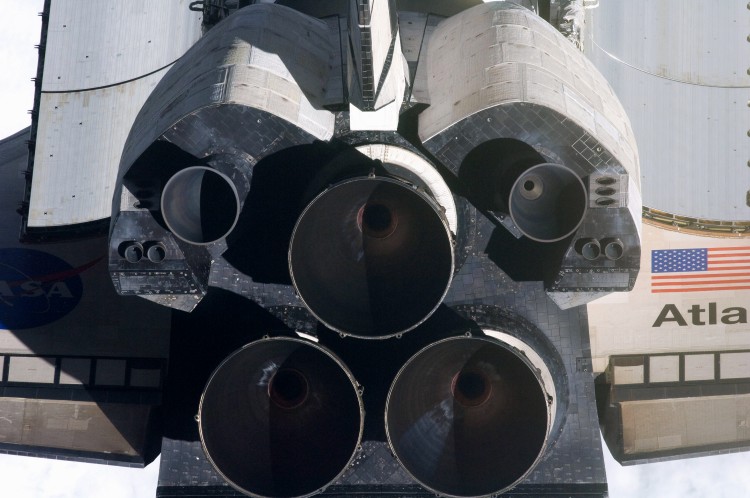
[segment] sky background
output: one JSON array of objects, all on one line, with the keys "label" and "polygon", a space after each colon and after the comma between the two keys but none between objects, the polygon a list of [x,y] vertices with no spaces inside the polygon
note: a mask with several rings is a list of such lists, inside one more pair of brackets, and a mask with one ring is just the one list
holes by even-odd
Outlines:
[{"label": "sky background", "polygon": [[[15,498],[101,498],[105,489],[107,498],[150,498],[155,496],[159,459],[144,469],[132,469],[4,455],[0,455],[0,496]],[[604,455],[611,498],[706,498],[750,498],[750,452],[629,467],[622,467],[614,461],[605,446]],[[36,74],[37,52],[33,45],[39,44],[40,20],[37,14],[42,10],[43,0],[1,0],[6,21],[0,35],[0,139],[30,125],[30,117],[27,111],[33,107],[33,84],[30,79]]]}]

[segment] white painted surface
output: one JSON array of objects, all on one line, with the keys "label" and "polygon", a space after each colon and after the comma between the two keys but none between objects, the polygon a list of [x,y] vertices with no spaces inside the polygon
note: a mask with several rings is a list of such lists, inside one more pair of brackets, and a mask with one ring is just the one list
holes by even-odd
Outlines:
[{"label": "white painted surface", "polygon": [[649,383],[668,382],[677,382],[680,380],[679,361],[679,356],[675,355],[671,355],[667,356],[653,356],[649,358]]},{"label": "white painted surface", "polygon": [[176,0],[164,3],[156,2],[117,1],[92,4],[90,0],[54,0],[51,5],[42,91],[46,92],[77,91],[113,85],[132,80],[154,72],[171,64],[183,54],[201,35],[202,12],[189,11],[190,0]]},{"label": "white painted surface", "polygon": [[750,65],[750,13],[744,0],[709,2],[697,0],[629,0],[602,2],[598,8],[589,11],[586,53],[613,86],[631,121],[638,145],[641,164],[641,180],[644,205],[679,215],[716,220],[750,220],[750,209],[746,204],[746,194],[750,185],[750,155],[748,91],[750,80],[747,72]]},{"label": "white painted surface", "polygon": [[605,148],[613,154],[636,181],[639,176],[636,145],[628,118],[607,81],[572,43],[544,20],[523,8],[501,8],[503,2],[474,7],[441,22],[431,34],[420,56],[414,91],[418,97],[426,93],[418,85],[426,85],[430,106],[419,116],[419,137],[426,141],[467,117],[487,108],[522,102],[543,106],[561,113],[598,139]]},{"label": "white painted surface", "polygon": [[739,353],[724,353],[720,355],[720,379],[727,379],[750,378],[750,352],[743,352]]},{"label": "white painted surface", "polygon": [[691,354],[689,355],[685,355],[685,381],[692,381],[713,380],[715,377],[715,373],[714,354]]},{"label": "white painted surface", "polygon": [[595,17],[595,42],[601,50],[622,62],[640,71],[661,78],[695,85],[744,88],[748,87],[747,66],[750,59],[750,44],[746,39],[750,25],[750,17],[745,0],[724,0],[717,2],[709,2],[698,0],[638,0],[610,1],[601,4],[593,13]]},{"label": "white painted surface", "polygon": [[[666,230],[644,223],[642,240],[640,271],[633,290],[628,293],[613,293],[588,304],[589,335],[591,343],[594,372],[603,372],[609,361],[609,355],[616,355],[701,352],[750,349],[750,323],[722,323],[721,318],[725,309],[743,308],[749,313],[746,320],[750,320],[750,290],[728,290],[724,291],[651,293],[651,250],[717,247],[748,247],[748,239],[725,239],[692,235]],[[666,316],[670,319],[655,327],[657,320],[667,305],[673,306],[684,320],[684,325],[678,322],[670,311]],[[710,303],[715,303],[716,314],[715,323],[711,323],[709,312]],[[694,305],[703,311],[696,317],[695,324],[690,312]],[[736,309],[727,313],[737,313]]]},{"label": "white painted surface", "polygon": [[87,222],[108,218],[111,213],[113,192],[123,146],[138,112],[153,89],[166,72],[166,69],[149,76],[121,85],[83,92],[43,93],[41,99],[28,225],[32,227],[50,227]]},{"label": "white painted surface", "polygon": [[[142,434],[148,421],[150,406],[136,404],[100,405],[95,402],[85,402],[6,397],[0,399],[0,411],[3,415],[0,419],[0,431],[3,442],[8,443],[51,448],[62,448],[73,450],[120,454],[133,456],[138,454],[138,448],[142,443],[136,434]],[[113,410],[117,410],[121,418],[115,423],[108,418]],[[124,420],[128,423],[124,435],[120,432]]]},{"label": "white painted surface", "polygon": [[640,384],[644,383],[645,378],[643,365],[637,365],[633,366],[614,366],[614,384],[619,385],[636,384]]},{"label": "white painted surface", "polygon": [[8,382],[54,383],[55,363],[54,358],[34,357],[12,357],[9,363]]},{"label": "white painted surface", "polygon": [[55,0],[51,5],[39,117],[28,226],[32,228],[52,227],[89,222],[108,218],[111,213],[112,196],[123,146],[136,115],[152,90],[167,70],[201,35],[202,13],[189,11],[189,0],[177,0],[164,5],[153,2],[117,1],[93,5],[85,0]]},{"label": "white painted surface", "polygon": [[737,395],[622,402],[623,438],[624,450],[626,454],[637,454],[677,448],[686,448],[725,443],[744,443],[750,440],[750,432],[746,429],[748,422],[748,409],[750,409],[750,394]]},{"label": "white painted surface", "polygon": [[234,57],[245,51],[248,55],[249,63],[232,66],[227,77],[227,94],[223,101],[227,103],[237,103],[263,110],[282,118],[298,126],[321,140],[328,140],[333,136],[334,114],[324,109],[316,108],[298,84],[288,68],[293,67],[298,63],[303,65],[301,60],[282,61],[276,54],[248,44],[238,45],[234,47]]}]

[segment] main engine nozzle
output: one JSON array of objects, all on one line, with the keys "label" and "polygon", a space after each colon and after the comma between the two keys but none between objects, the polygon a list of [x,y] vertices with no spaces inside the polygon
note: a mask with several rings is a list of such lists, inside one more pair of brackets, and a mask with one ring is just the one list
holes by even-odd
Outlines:
[{"label": "main engine nozzle", "polygon": [[363,403],[356,382],[345,365],[326,349],[310,342],[288,338],[266,338],[249,344],[227,357],[212,374],[202,395],[199,411],[200,438],[206,455],[214,467],[233,487],[248,495],[266,497],[300,497],[315,494],[340,476],[353,459],[361,439],[364,419]]},{"label": "main engine nozzle", "polygon": [[532,239],[541,242],[555,242],[572,234],[582,222],[587,207],[587,191],[581,179],[569,168],[560,164],[542,163],[525,170],[515,181],[510,189],[509,200],[509,213],[514,223],[523,234]]},{"label": "main engine nozzle", "polygon": [[498,494],[513,487],[533,469],[544,453],[551,425],[551,412],[543,382],[536,369],[522,353],[498,340],[482,337],[452,337],[429,345],[413,356],[401,369],[393,382],[387,399],[385,415],[387,437],[392,450],[405,469],[422,485],[440,495],[462,497]]},{"label": "main engine nozzle", "polygon": [[316,197],[306,208],[298,220],[290,242],[289,262],[292,281],[305,304],[320,321],[336,331],[364,338],[387,337],[412,329],[428,318],[441,303],[450,285],[454,268],[454,251],[451,232],[440,207],[425,194],[405,182],[389,177],[357,177],[334,185]]},{"label": "main engine nozzle", "polygon": [[162,215],[168,227],[176,237],[193,244],[208,244],[216,241],[227,235],[234,227],[239,216],[240,204],[238,193],[232,181],[224,174],[214,169],[203,166],[192,166],[179,171],[170,178],[162,191],[161,204]]}]

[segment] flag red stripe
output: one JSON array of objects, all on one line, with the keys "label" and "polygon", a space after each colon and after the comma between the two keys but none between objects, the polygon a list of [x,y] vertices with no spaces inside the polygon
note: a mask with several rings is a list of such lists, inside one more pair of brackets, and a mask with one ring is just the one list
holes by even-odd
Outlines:
[{"label": "flag red stripe", "polygon": [[738,252],[734,253],[714,254],[710,254],[706,257],[710,260],[715,259],[735,257],[749,257],[750,253],[746,252]]},{"label": "flag red stripe", "polygon": [[708,287],[683,287],[664,289],[652,289],[652,293],[679,292],[709,291],[728,290],[745,290],[750,289],[750,286],[724,287]]},{"label": "flag red stripe", "polygon": [[729,279],[727,280],[704,280],[685,282],[676,281],[664,282],[653,282],[651,286],[668,286],[673,285],[696,284],[716,284],[721,283],[725,284],[742,283],[750,283],[750,279],[746,279],[736,280]]},{"label": "flag red stripe", "polygon": [[750,269],[750,266],[721,266],[709,265],[709,271],[716,271],[737,270],[741,270]]},{"label": "flag red stripe", "polygon": [[744,247],[725,247],[707,248],[708,252],[719,251],[735,251],[750,250],[750,247],[742,246]]},{"label": "flag red stripe", "polygon": [[[713,273],[704,272],[701,274],[695,274],[679,275],[675,274],[663,275],[652,275],[652,280],[677,279],[704,278],[710,275],[713,275]],[[724,273],[715,276],[724,277],[743,277],[750,276],[748,273],[741,272],[743,273]]]},{"label": "flag red stripe", "polygon": [[[713,263],[714,264],[719,264],[740,263],[750,263],[750,258],[746,259],[730,260],[722,260],[714,262]],[[711,265],[713,261],[709,261],[708,264]]]}]

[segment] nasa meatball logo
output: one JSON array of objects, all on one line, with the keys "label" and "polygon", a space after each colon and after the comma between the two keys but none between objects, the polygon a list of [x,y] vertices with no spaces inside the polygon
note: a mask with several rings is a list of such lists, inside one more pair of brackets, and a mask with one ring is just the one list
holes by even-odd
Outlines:
[{"label": "nasa meatball logo", "polygon": [[0,249],[0,329],[15,330],[43,326],[61,318],[66,315],[78,305],[82,296],[83,286],[80,274],[100,260],[98,259],[76,269],[58,257],[38,250],[14,248]]}]

